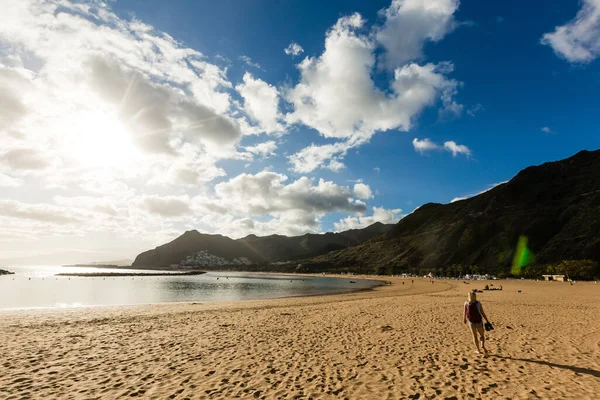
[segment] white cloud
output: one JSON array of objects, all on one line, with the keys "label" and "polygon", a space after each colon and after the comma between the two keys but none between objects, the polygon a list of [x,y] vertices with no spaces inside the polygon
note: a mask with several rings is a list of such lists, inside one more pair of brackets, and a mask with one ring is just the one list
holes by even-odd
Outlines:
[{"label": "white cloud", "polygon": [[323,168],[328,169],[334,172],[338,172],[342,170],[346,167],[344,163],[335,159],[331,159]]},{"label": "white cloud", "polygon": [[[228,114],[232,104],[227,90],[232,88],[223,69],[206,61],[201,53],[183,46],[169,36],[137,20],[121,20],[104,3],[72,4],[66,1],[48,1],[24,0],[4,7],[0,19],[0,101],[0,173],[11,176],[34,172],[46,187],[82,187],[88,184],[87,177],[95,171],[102,171],[113,178],[104,181],[129,179],[142,177],[146,182],[169,181],[161,174],[173,165],[179,165],[180,173],[170,173],[170,184],[197,180],[190,175],[218,176],[216,162],[221,158],[230,156],[241,137],[240,124]],[[198,158],[211,160],[212,164],[196,162]]]},{"label": "white cloud", "polygon": [[466,112],[467,112],[467,114],[473,117],[478,113],[482,111],[484,111],[484,107],[480,104],[478,103],[468,108]]},{"label": "white cloud", "polygon": [[236,89],[244,99],[244,110],[254,121],[258,122],[261,130],[267,133],[283,132],[284,128],[278,121],[281,117],[278,111],[279,99],[279,93],[277,88],[259,79],[255,79],[250,73],[246,73],[243,78],[243,83],[236,86]]},{"label": "white cloud", "polygon": [[317,145],[313,144],[292,155],[288,158],[292,166],[292,171],[299,173],[307,173],[319,168],[324,168],[337,172],[346,167],[339,159],[343,158],[350,147],[347,143],[337,142],[338,143],[323,145]]},{"label": "white cloud", "polygon": [[[318,57],[306,57],[298,66],[301,75],[300,82],[285,93],[286,99],[293,104],[294,110],[286,116],[289,124],[303,124],[316,130],[324,137],[338,139],[337,143],[320,146],[312,145],[289,158],[294,171],[309,172],[318,167],[329,167],[325,160],[333,158],[335,166],[339,167],[348,149],[367,143],[375,132],[395,129],[407,131],[411,128],[414,119],[425,107],[433,105],[442,97],[444,107],[455,112],[462,107],[453,100],[459,82],[446,78],[454,66],[449,62],[421,65],[414,63],[398,64],[389,85],[390,91],[379,90],[371,77],[376,68],[376,55],[381,43],[371,35],[363,34],[365,22],[358,13],[339,19],[326,35],[324,52]],[[419,6],[419,12],[436,14],[445,7],[440,2],[439,6]],[[438,31],[445,31],[448,21],[434,18],[432,24],[438,23],[445,26]],[[408,0],[406,7],[417,7],[417,2]],[[299,167],[298,160],[310,159]],[[396,2],[394,7],[405,2]],[[311,157],[319,162],[310,162]],[[439,38],[432,33],[431,37]],[[410,34],[410,29],[404,33]]]},{"label": "white cloud", "polygon": [[[3,90],[0,91],[0,103],[3,107],[0,107],[0,131],[8,129],[14,124],[20,121],[29,111],[24,103],[20,93],[26,92],[29,88],[30,82],[27,74],[22,71],[22,67],[11,67],[3,66],[0,58],[0,86]],[[10,61],[5,59],[5,62]]]},{"label": "white cloud", "polygon": [[458,92],[456,88],[452,88],[446,90],[442,92],[441,97],[442,103],[442,107],[439,111],[439,115],[442,117],[450,116],[451,117],[460,117],[462,114],[465,107],[461,104],[459,104],[455,101],[454,97]]},{"label": "white cloud", "polygon": [[432,64],[421,65],[409,64],[395,70],[393,79],[391,83],[392,93],[388,94],[375,88],[371,76],[375,63],[375,53],[376,45],[366,36],[360,35],[356,30],[362,26],[364,22],[358,13],[352,16],[341,18],[327,34],[324,53],[318,58],[307,58],[298,65],[301,75],[301,81],[287,93],[287,99],[294,104],[294,111],[287,116],[290,123],[302,123],[317,130],[325,137],[360,141],[370,137],[374,131],[383,131],[396,128],[404,130],[410,129],[411,119],[426,106],[432,104],[441,91],[454,89],[457,82],[445,79],[444,73],[451,71],[451,64],[436,65]]},{"label": "white cloud", "polygon": [[254,175],[242,174],[228,181],[220,183],[215,186],[216,199],[208,202],[201,201],[202,204],[232,215],[241,216],[261,215],[294,211],[299,211],[322,215],[327,212],[342,211],[363,212],[365,208],[364,204],[355,204],[352,200],[352,193],[348,187],[338,185],[330,181],[320,180],[316,182],[306,177],[302,177],[297,180],[286,185],[287,176],[269,171],[264,171]]},{"label": "white cloud", "polygon": [[600,56],[600,0],[583,0],[581,8],[573,20],[564,25],[556,27],[554,32],[543,34],[541,41],[542,44],[551,46],[555,53],[570,62],[589,63]]},{"label": "white cloud", "polygon": [[541,131],[547,134],[553,134],[558,133],[550,128],[550,127],[545,126],[541,128]]},{"label": "white cloud", "polygon": [[304,52],[304,49],[298,44],[294,42],[293,42],[288,45],[288,47],[284,49],[285,54],[289,55],[296,56]]},{"label": "white cloud", "polygon": [[189,203],[189,199],[186,197],[180,197],[168,196],[164,197],[154,196],[144,196],[141,200],[141,204],[143,209],[150,213],[166,217],[178,217],[192,213]]},{"label": "white cloud", "polygon": [[423,154],[428,151],[436,150],[440,150],[442,147],[433,142],[428,138],[422,139],[424,140],[419,140],[418,138],[414,138],[412,142],[414,148],[417,153]]},{"label": "white cloud", "polygon": [[66,0],[24,0],[15,2],[0,0],[0,156],[0,185],[11,199],[3,198],[0,207],[0,222],[3,232],[14,233],[13,248],[0,248],[0,257],[7,252],[30,252],[34,244],[36,251],[53,251],[64,243],[75,243],[81,247],[127,247],[131,257],[142,247],[154,246],[186,228],[184,215],[189,217],[184,198],[205,194],[205,184],[226,173],[217,163],[224,159],[235,157],[242,136],[240,110],[231,97],[233,90],[225,69],[211,63],[205,55],[186,47],[170,36],[138,20],[121,18],[104,2],[72,3]]},{"label": "white cloud", "polygon": [[122,200],[125,199],[120,199],[116,196],[109,196],[96,197],[90,196],[71,196],[73,197],[55,196],[52,201],[58,206],[67,207],[71,209],[84,209],[90,212],[104,214],[111,216],[125,215],[127,212],[127,208]]},{"label": "white cloud", "polygon": [[468,199],[479,195],[487,192],[498,186],[508,182],[509,181],[501,181],[503,182],[495,183],[490,185],[485,189],[481,191],[474,194],[458,197],[453,198],[450,203],[452,203]]},{"label": "white cloud", "polygon": [[385,50],[382,56],[382,61],[387,69],[392,70],[412,60],[423,58],[422,48],[427,41],[438,41],[455,28],[456,24],[453,15],[459,7],[459,0],[393,0],[389,8],[380,12],[385,18],[385,24],[376,31],[376,39],[381,43]]},{"label": "white cloud", "polygon": [[453,157],[454,157],[459,154],[463,154],[467,156],[471,156],[471,151],[467,146],[463,145],[459,145],[457,144],[453,141],[448,141],[444,143],[444,149],[452,153]]},{"label": "white cloud", "polygon": [[266,141],[268,142],[259,143],[253,146],[246,146],[245,149],[248,152],[255,155],[259,155],[266,158],[274,155],[277,148],[277,144],[273,141]]},{"label": "white cloud", "polygon": [[36,170],[43,169],[50,165],[50,163],[47,156],[45,156],[39,151],[35,149],[21,148],[11,148],[0,153],[0,164],[4,164],[8,169],[17,170]]},{"label": "white cloud", "polygon": [[214,152],[199,152],[197,145],[190,143],[185,143],[178,150],[178,156],[174,159],[170,158],[163,164],[157,167],[152,172],[152,178],[148,180],[148,184],[161,186],[170,185],[186,185],[190,187],[196,187],[201,186],[209,182],[218,177],[226,176],[226,172],[215,164],[220,157]]},{"label": "white cloud", "polygon": [[[272,171],[230,177],[213,187],[210,182],[227,174],[224,159],[250,160],[273,156],[281,144],[272,140],[240,148],[243,133],[283,133],[291,122],[313,128],[326,139],[325,144],[313,144],[287,157],[294,171],[301,174],[321,168],[342,171],[347,151],[367,143],[376,131],[409,130],[424,108],[436,105],[449,110],[462,108],[454,99],[460,83],[448,78],[453,64],[407,62],[393,68],[390,80],[378,88],[372,78],[379,69],[377,57],[384,50],[386,59],[395,54],[392,44],[376,39],[397,20],[381,28],[367,26],[358,13],[341,19],[326,33],[324,53],[299,62],[300,79],[289,87],[272,85],[249,74],[234,88],[228,77],[228,69],[212,63],[211,59],[140,20],[118,17],[107,3],[94,1],[73,3],[67,0],[0,0],[0,163],[0,186],[15,199],[0,200],[0,227],[16,239],[0,252],[40,250],[52,250],[66,243],[89,248],[96,246],[127,247],[132,253],[145,247],[154,247],[190,228],[240,237],[246,234],[299,234],[322,231],[322,218],[333,211],[352,215],[354,226],[377,220],[392,221],[400,211],[375,208],[373,216],[357,217],[368,209],[364,201],[374,196],[368,185],[351,187],[303,176],[292,179]],[[448,31],[453,19],[439,17],[439,6],[420,6],[419,16],[432,12],[431,26],[440,24],[439,32]],[[418,31],[419,53],[424,42],[442,39],[433,29]],[[246,55],[239,59],[253,67],[263,69]],[[289,55],[301,55],[301,47],[291,45]],[[280,96],[291,103],[279,105]],[[281,115],[289,105],[293,111]]]},{"label": "white cloud", "polygon": [[0,174],[0,187],[17,187],[22,186],[24,182],[23,181],[22,179],[12,177],[8,175],[1,173]]},{"label": "white cloud", "polygon": [[30,204],[12,200],[0,200],[0,216],[24,220],[30,220],[40,222],[55,224],[66,224],[78,222],[78,220],[69,210],[51,205],[42,203]]},{"label": "white cloud", "polygon": [[427,138],[421,140],[415,137],[412,142],[415,151],[423,155],[424,154],[429,151],[440,150],[445,150],[452,153],[453,157],[459,154],[463,154],[467,156],[471,156],[471,150],[467,146],[458,144],[453,141],[447,141],[441,146],[433,142]]},{"label": "white cloud", "polygon": [[373,198],[373,193],[370,187],[367,185],[363,183],[359,182],[359,183],[355,184],[353,189],[356,196],[360,199],[369,199]]},{"label": "white cloud", "polygon": [[243,55],[238,58],[242,61],[247,65],[254,68],[263,70],[262,69],[261,65],[253,61],[252,58],[246,55]]},{"label": "white cloud", "polygon": [[355,217],[351,216],[339,220],[339,222],[334,223],[335,231],[343,231],[351,229],[361,229],[371,225],[376,222],[380,222],[386,224],[391,224],[396,223],[403,217],[401,209],[391,209],[389,210],[382,207],[373,207],[373,214],[370,216],[361,216]]},{"label": "white cloud", "polygon": [[2,256],[12,253],[31,256],[31,249],[33,245],[37,254],[59,252],[65,246],[70,246],[74,249],[84,250],[103,248],[105,253],[113,255],[117,253],[130,257],[143,250],[163,243],[167,240],[171,240],[182,231],[181,227],[173,229],[172,219],[149,213],[142,208],[140,198],[110,194],[102,196],[71,196],[67,197],[57,196],[52,200],[54,204],[46,203],[28,203],[12,200],[0,201],[0,223],[3,233],[11,234],[10,246],[2,245]]},{"label": "white cloud", "polygon": [[182,133],[187,141],[221,146],[235,143],[241,135],[238,124],[233,120],[215,112],[209,107],[181,94],[176,88],[166,85],[159,85],[150,81],[138,74],[128,72],[119,67],[115,61],[94,58],[87,61],[92,78],[92,87],[107,103],[120,107],[120,120],[129,131],[133,132],[136,143],[145,151],[153,153],[165,153],[170,154],[174,152],[171,141],[174,134]]},{"label": "white cloud", "polygon": [[254,175],[243,174],[216,185],[214,195],[198,196],[191,200],[191,207],[197,217],[194,221],[194,226],[209,232],[217,232],[240,238],[250,233],[261,235],[279,234],[298,235],[309,232],[316,233],[322,231],[321,218],[328,213],[335,212],[362,213],[366,211],[365,203],[357,199],[349,187],[337,185],[333,182],[322,180],[315,180],[304,177],[288,182],[288,176],[269,171],[264,171]]},{"label": "white cloud", "polygon": [[321,229],[321,223],[319,218],[310,213],[296,212],[287,213],[276,215],[266,221],[262,220],[258,220],[246,217],[235,217],[224,214],[207,214],[195,221],[195,226],[199,229],[205,232],[211,232],[223,234],[233,238],[238,238],[246,236],[251,233],[260,236],[265,236],[274,234],[292,236],[298,236],[307,233],[319,233]]}]

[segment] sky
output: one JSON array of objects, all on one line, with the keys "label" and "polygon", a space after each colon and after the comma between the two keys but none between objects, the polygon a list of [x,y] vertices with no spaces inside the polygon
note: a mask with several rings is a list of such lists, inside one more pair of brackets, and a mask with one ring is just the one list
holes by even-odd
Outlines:
[{"label": "sky", "polygon": [[0,0],[0,205],[0,259],[76,251],[88,254],[90,260],[127,258],[171,240],[190,229],[237,238],[249,235],[297,235],[362,228],[375,222],[394,223],[427,202],[447,203],[476,195],[512,178],[522,168],[571,156],[582,149],[599,149],[600,67],[600,0],[507,1],[491,3],[472,0],[333,0],[325,2],[313,0],[181,0],[173,3],[160,0],[77,1],[61,0]]}]

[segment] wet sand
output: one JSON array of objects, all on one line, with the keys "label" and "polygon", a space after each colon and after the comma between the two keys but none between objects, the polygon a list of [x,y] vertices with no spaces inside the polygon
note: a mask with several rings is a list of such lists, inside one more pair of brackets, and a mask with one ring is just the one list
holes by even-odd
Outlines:
[{"label": "wet sand", "polygon": [[114,399],[118,398],[195,399],[245,398],[254,399],[400,399],[413,398],[458,399],[469,398],[496,399],[597,399],[600,393],[600,284],[578,283],[573,286],[553,282],[501,281],[504,290],[477,294],[496,329],[488,334],[489,357],[475,354],[470,334],[462,321],[462,308],[468,289],[483,288],[485,282],[440,281],[406,280],[391,278],[392,284],[370,291],[340,295],[224,303],[197,303],[75,309],[0,312],[0,398]]}]

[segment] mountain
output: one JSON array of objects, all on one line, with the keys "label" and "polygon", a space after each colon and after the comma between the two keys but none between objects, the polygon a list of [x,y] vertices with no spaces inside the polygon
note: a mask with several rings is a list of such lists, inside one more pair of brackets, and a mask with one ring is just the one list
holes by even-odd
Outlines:
[{"label": "mountain", "polygon": [[365,272],[396,273],[408,272],[421,273],[445,273],[452,264],[473,265],[482,272],[502,273],[506,274],[510,271],[519,238],[527,237],[527,250],[535,256],[534,264],[544,266],[564,260],[588,260],[600,261],[600,150],[594,151],[582,151],[567,159],[524,169],[511,180],[475,197],[444,205],[431,203],[424,205],[400,221],[388,232],[355,247],[329,253],[313,258],[307,266],[311,270],[338,270],[342,269]]},{"label": "mountain", "polygon": [[285,261],[309,258],[335,250],[339,250],[358,245],[378,235],[387,232],[393,225],[387,225],[377,222],[363,229],[356,229],[338,233],[310,234],[294,237],[290,237],[278,235],[273,235],[265,237],[258,237],[253,234],[238,240],[256,251],[260,256],[267,261]]},{"label": "mountain", "polygon": [[234,258],[245,257],[255,263],[261,263],[265,261],[257,252],[242,243],[221,235],[215,235],[203,234],[195,230],[190,230],[169,243],[159,246],[152,250],[149,250],[138,255],[132,264],[132,268],[142,268],[155,269],[168,268],[174,264],[178,264],[189,255],[202,251],[206,251],[214,256],[220,257],[230,260]]},{"label": "mountain", "polygon": [[311,234],[295,237],[290,237],[279,235],[260,237],[252,235],[236,240],[220,235],[203,234],[195,230],[188,231],[173,241],[138,255],[132,265],[133,268],[145,268],[154,269],[167,268],[174,264],[178,264],[189,255],[203,251],[215,256],[228,260],[244,257],[254,264],[266,264],[270,262],[282,262],[310,258],[333,250],[337,250],[357,245],[380,234],[387,232],[394,225],[385,225],[381,223],[376,223],[366,228],[346,231],[339,233]]}]

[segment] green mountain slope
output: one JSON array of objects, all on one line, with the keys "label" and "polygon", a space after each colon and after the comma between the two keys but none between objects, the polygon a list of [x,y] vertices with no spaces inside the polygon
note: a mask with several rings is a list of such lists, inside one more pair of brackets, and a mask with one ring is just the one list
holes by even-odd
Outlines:
[{"label": "green mountain slope", "polygon": [[311,260],[311,268],[315,270],[332,269],[391,273],[412,272],[421,273],[430,271],[440,273],[453,264],[476,265],[482,272],[509,273],[519,237],[524,236],[528,241],[528,248],[535,256],[535,264],[549,264],[568,259],[587,259],[600,261],[600,151],[583,151],[567,159],[527,168],[516,175],[512,180],[478,196],[446,205],[429,203],[423,206],[397,223],[390,231],[358,246],[320,256]]},{"label": "green mountain slope", "polygon": [[362,229],[356,229],[338,233],[310,234],[294,237],[289,237],[278,235],[273,235],[265,237],[258,237],[253,234],[238,240],[253,249],[267,261],[282,261],[295,260],[312,257],[332,251],[343,249],[360,244],[391,229],[393,225],[385,225],[379,222]]}]

